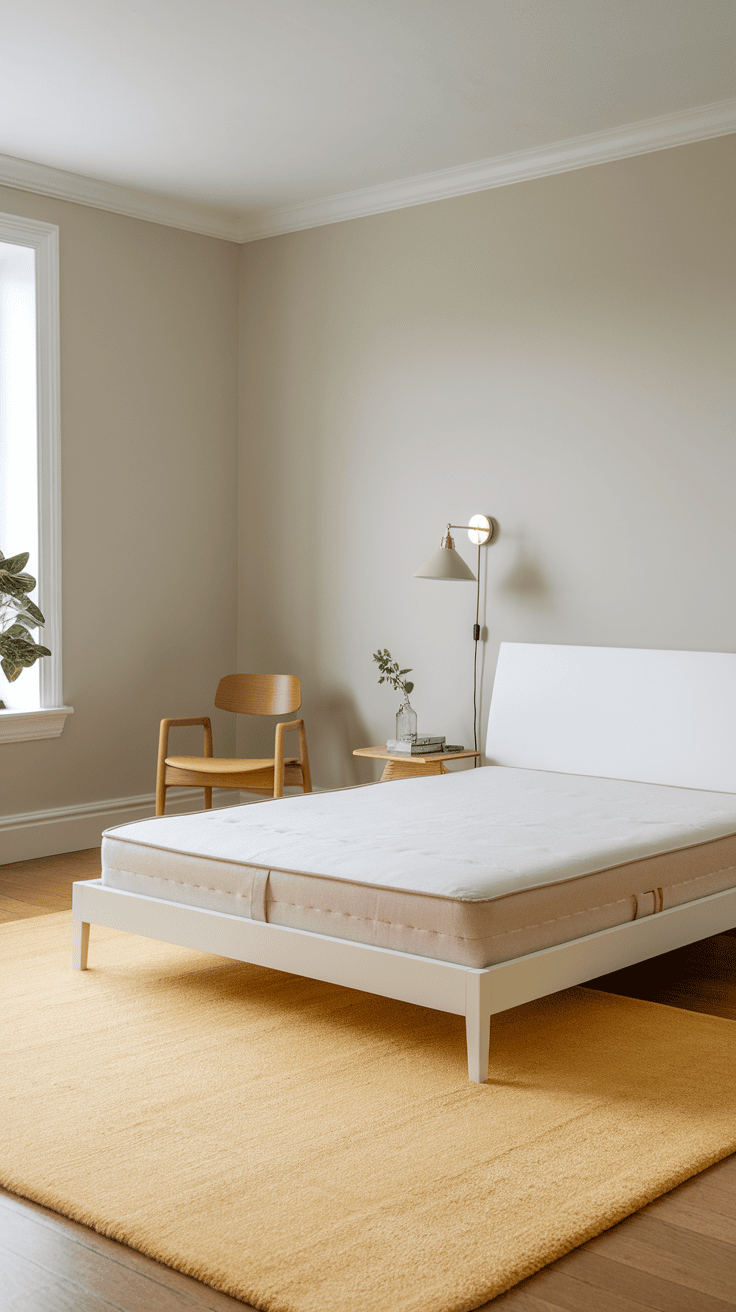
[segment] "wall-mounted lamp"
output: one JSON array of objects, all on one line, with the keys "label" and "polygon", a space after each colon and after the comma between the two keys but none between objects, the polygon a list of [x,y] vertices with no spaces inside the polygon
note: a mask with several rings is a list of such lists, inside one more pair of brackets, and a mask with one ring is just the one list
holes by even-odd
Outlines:
[{"label": "wall-mounted lamp", "polygon": [[[473,628],[474,652],[474,684],[473,695],[474,717],[474,748],[477,752],[477,647],[481,632],[479,621],[481,546],[494,541],[497,534],[497,526],[494,520],[485,515],[475,514],[466,525],[448,524],[446,533],[439,547],[414,577],[445,581],[476,581],[476,616]],[[477,576],[473,573],[456,550],[451,531],[453,529],[466,529],[471,543],[477,546]]]},{"label": "wall-mounted lamp", "polygon": [[447,531],[439,547],[414,577],[453,581],[476,581],[476,577],[456,550],[451,530],[459,528],[467,529],[470,541],[478,546],[478,568],[480,568],[480,547],[494,539],[495,523],[487,516],[478,514],[471,517],[469,524],[465,525],[447,524]]}]

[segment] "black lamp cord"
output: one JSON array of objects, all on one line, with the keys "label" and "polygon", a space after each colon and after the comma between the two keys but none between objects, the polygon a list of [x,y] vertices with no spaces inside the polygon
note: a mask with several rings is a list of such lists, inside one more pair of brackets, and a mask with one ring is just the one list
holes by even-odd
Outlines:
[{"label": "black lamp cord", "polygon": [[[481,554],[480,543],[478,544],[477,581],[476,620],[473,628],[474,650],[473,675],[474,740],[474,750],[478,751],[477,724],[477,670],[478,644],[481,634],[481,630],[479,622]],[[478,764],[478,758],[474,757],[473,764],[474,769]]]}]

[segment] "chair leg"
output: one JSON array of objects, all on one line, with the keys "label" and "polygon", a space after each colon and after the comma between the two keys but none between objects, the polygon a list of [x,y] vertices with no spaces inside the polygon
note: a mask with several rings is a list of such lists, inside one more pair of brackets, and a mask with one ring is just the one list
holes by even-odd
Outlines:
[{"label": "chair leg", "polygon": [[299,725],[298,733],[299,735],[300,755],[303,784],[303,791],[309,794],[312,790],[311,777],[305,729],[303,721]]},{"label": "chair leg", "polygon": [[212,787],[205,787],[204,790],[205,803],[204,804],[204,809],[212,809]]},{"label": "chair leg", "polygon": [[157,763],[155,813],[156,817],[164,815],[165,810],[166,788],[165,781],[166,767],[165,763],[168,747],[168,722],[164,720],[160,723],[160,730]]}]

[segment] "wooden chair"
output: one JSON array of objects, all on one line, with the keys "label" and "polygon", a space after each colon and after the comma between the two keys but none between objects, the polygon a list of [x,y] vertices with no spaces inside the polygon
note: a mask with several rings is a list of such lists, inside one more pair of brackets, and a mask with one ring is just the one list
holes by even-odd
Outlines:
[{"label": "wooden chair", "polygon": [[[274,758],[238,759],[214,757],[210,717],[163,719],[160,725],[156,788],[156,816],[164,815],[167,786],[183,786],[204,787],[206,810],[212,807],[212,787],[231,788],[277,798],[282,797],[285,784],[302,786],[304,793],[312,791],[304,723],[302,719],[277,723]],[[290,714],[301,706],[300,679],[291,675],[233,674],[220,679],[214,702],[218,708],[238,713],[258,715]],[[202,725],[204,729],[204,756],[168,756],[168,740],[170,727]],[[300,754],[298,758],[284,758],[283,740],[284,732],[298,730]]]}]

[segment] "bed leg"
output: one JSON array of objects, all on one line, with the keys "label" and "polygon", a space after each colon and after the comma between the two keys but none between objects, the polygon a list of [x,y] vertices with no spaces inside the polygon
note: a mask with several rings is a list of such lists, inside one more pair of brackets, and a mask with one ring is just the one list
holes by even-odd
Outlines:
[{"label": "bed leg", "polygon": [[484,1084],[488,1078],[490,1034],[490,1011],[482,1005],[481,992],[481,976],[469,973],[466,976],[466,1037],[469,1081]]},{"label": "bed leg", "polygon": [[73,968],[77,970],[87,970],[90,924],[74,918],[73,923],[72,946]]}]

